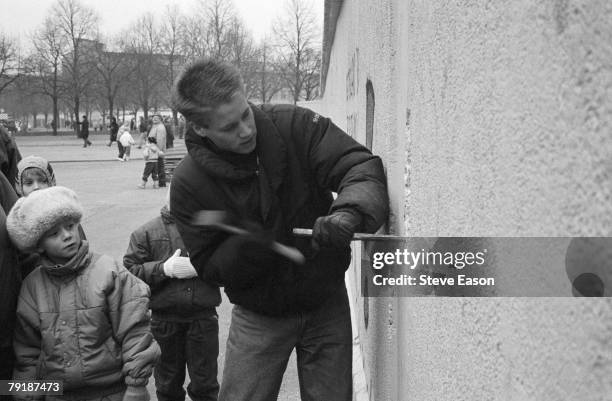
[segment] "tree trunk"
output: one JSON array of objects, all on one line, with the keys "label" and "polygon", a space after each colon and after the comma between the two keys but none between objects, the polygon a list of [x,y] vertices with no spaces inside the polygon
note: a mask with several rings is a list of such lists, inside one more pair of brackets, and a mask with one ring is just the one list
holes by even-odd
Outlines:
[{"label": "tree trunk", "polygon": [[58,132],[58,128],[60,123],[59,118],[58,104],[58,100],[55,94],[52,100],[53,104],[53,120],[54,122],[52,127],[54,136],[57,136]]},{"label": "tree trunk", "polygon": [[80,106],[78,97],[74,97],[74,110],[75,121],[74,126],[77,138],[78,138],[81,131],[81,126],[77,123],[80,121],[79,118],[79,106]]}]

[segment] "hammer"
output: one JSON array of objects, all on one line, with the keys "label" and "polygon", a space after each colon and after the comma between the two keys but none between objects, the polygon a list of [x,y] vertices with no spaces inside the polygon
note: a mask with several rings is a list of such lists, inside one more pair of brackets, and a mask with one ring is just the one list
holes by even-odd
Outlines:
[{"label": "hammer", "polygon": [[[195,213],[192,220],[193,225],[215,228],[230,234],[244,235],[251,234],[250,232],[244,229],[227,223],[227,214],[225,211],[217,210],[203,210]],[[275,241],[270,241],[270,249],[280,255],[285,257],[295,263],[301,265],[305,263],[305,256],[296,248],[287,246]]]}]

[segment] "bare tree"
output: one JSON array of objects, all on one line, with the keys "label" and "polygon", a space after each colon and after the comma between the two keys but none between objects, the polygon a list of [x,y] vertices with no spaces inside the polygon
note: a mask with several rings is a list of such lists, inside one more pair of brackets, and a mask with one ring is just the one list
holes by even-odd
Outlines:
[{"label": "bare tree", "polygon": [[245,83],[247,87],[247,96],[251,98],[257,98],[263,103],[268,103],[274,95],[281,90],[282,84],[278,74],[275,73],[273,56],[269,44],[269,39],[265,39],[256,51],[255,60],[251,73],[245,76]]},{"label": "bare tree", "polygon": [[132,90],[135,95],[136,102],[142,109],[146,118],[148,118],[148,111],[152,104],[157,104],[158,91],[160,84],[160,77],[163,76],[163,65],[160,54],[160,34],[153,15],[150,12],[140,17],[136,22],[135,26],[125,33],[123,47],[124,51],[134,64],[135,70],[134,69]]},{"label": "bare tree", "polygon": [[[306,0],[286,0],[285,7],[285,14],[278,18],[273,29],[277,42],[277,53],[280,60],[276,70],[281,76],[292,95],[295,103],[304,97],[304,86],[308,76],[316,67],[317,58],[312,56],[320,46],[320,30],[317,26],[312,5]],[[310,93],[314,92],[313,88],[309,88]]]},{"label": "bare tree", "polygon": [[125,54],[102,47],[98,47],[95,56],[95,69],[98,74],[97,86],[99,94],[105,99],[110,118],[113,116],[115,101],[121,87],[128,81],[134,70],[134,63],[130,63]]},{"label": "bare tree", "polygon": [[229,47],[227,46],[228,36],[232,22],[236,17],[236,13],[233,4],[226,0],[208,0],[205,6],[205,17],[208,22],[208,26],[209,36],[212,40],[211,56],[217,59],[226,59],[229,53]]},{"label": "bare tree", "polygon": [[0,32],[0,94],[20,76],[20,63],[17,44],[16,44],[15,40]]},{"label": "bare tree", "polygon": [[[97,29],[98,17],[94,10],[83,5],[77,0],[58,0],[53,7],[51,16],[57,23],[68,45],[68,50],[63,56],[63,71],[66,77],[75,120],[78,121],[80,108],[81,96],[86,92],[86,88],[90,85],[92,77],[88,64],[92,59],[98,43],[88,39],[95,36]],[[78,135],[80,131],[77,124],[75,128]]]},{"label": "bare tree", "polygon": [[[172,86],[180,68],[184,63],[185,57],[180,53],[181,37],[181,29],[180,31],[182,17],[177,5],[166,6],[166,14],[161,29],[161,49],[165,59],[164,68],[165,72],[164,77],[166,103],[172,105],[170,97]],[[177,111],[172,107],[173,120],[175,126],[177,123]]]},{"label": "bare tree", "polygon": [[57,129],[59,125],[59,101],[63,91],[63,83],[61,79],[60,73],[62,61],[62,55],[66,49],[66,43],[58,25],[53,19],[48,17],[45,20],[41,28],[35,32],[32,38],[32,42],[34,50],[30,63],[33,75],[37,77],[37,92],[49,97],[52,103],[53,125],[52,123],[53,135],[57,135]]},{"label": "bare tree", "polygon": [[304,62],[302,63],[303,69],[303,92],[304,100],[311,100],[316,98],[319,96],[320,82],[320,74],[322,59],[321,50],[310,48],[304,52]]}]

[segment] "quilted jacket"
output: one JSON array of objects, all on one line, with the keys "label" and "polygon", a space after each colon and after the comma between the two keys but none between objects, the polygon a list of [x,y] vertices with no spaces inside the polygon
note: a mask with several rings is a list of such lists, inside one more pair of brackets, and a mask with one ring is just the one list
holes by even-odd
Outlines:
[{"label": "quilted jacket", "polygon": [[54,265],[43,257],[41,266],[35,269],[24,281],[19,295],[14,345],[17,360],[14,371],[14,379],[51,379],[63,381],[65,394],[75,390],[86,389],[106,388],[124,384],[142,386],[146,384],[159,353],[159,348],[150,331],[148,307],[149,301],[149,287],[108,256],[96,254],[89,251],[87,241],[83,241],[77,255],[65,265]]},{"label": "quilted jacket", "polygon": [[141,226],[131,234],[128,248],[123,260],[124,266],[150,286],[152,294],[150,306],[155,318],[178,321],[198,319],[200,315],[205,316],[209,315],[209,310],[219,305],[221,301],[219,289],[205,282],[199,278],[185,279],[170,278],[164,274],[163,264],[177,249],[181,249],[187,255],[184,244],[178,232],[173,218],[165,205],[160,215]]}]

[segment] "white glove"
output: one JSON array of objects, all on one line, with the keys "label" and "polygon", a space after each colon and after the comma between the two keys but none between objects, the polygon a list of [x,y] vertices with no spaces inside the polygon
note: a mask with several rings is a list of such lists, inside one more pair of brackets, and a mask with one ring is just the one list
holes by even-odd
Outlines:
[{"label": "white glove", "polygon": [[163,266],[164,274],[169,277],[181,279],[192,278],[197,276],[197,273],[195,269],[192,265],[189,258],[180,256],[181,250],[177,249],[173,255],[165,261]]}]

